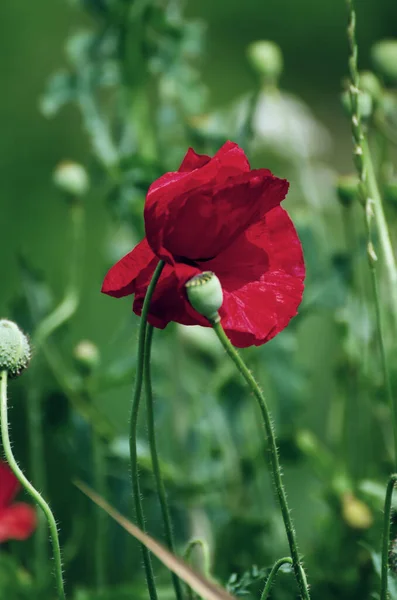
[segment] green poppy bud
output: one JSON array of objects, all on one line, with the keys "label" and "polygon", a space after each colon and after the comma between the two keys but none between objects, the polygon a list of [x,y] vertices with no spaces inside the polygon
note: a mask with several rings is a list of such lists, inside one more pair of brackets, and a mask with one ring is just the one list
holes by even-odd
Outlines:
[{"label": "green poppy bud", "polygon": [[212,272],[206,271],[190,279],[185,285],[189,302],[196,311],[207,318],[210,322],[219,322],[220,318],[218,312],[223,302],[223,294],[221,284],[217,276]]},{"label": "green poppy bud", "polygon": [[351,205],[354,200],[358,197],[359,187],[359,181],[357,175],[345,175],[338,178],[336,190],[337,190],[338,198],[341,204],[347,207]]},{"label": "green poppy bud", "polygon": [[247,51],[248,58],[252,66],[255,70],[265,81],[272,82],[277,82],[283,70],[283,58],[282,53],[278,45],[270,41],[257,41],[249,44]]},{"label": "green poppy bud", "polygon": [[14,322],[4,319],[0,320],[0,371],[7,371],[10,378],[18,377],[24,369],[26,369],[29,363],[31,355],[30,345],[28,339]]},{"label": "green poppy bud", "polygon": [[64,192],[73,196],[81,196],[87,193],[89,186],[89,180],[87,172],[82,165],[71,161],[62,161],[56,168],[53,175],[54,184]]},{"label": "green poppy bud", "polygon": [[384,78],[385,82],[393,85],[397,83],[397,39],[386,39],[376,43],[372,48],[371,53],[375,70]]},{"label": "green poppy bud", "polygon": [[100,356],[99,351],[96,345],[92,342],[88,340],[81,340],[76,346],[73,351],[73,356],[77,366],[85,376],[93,371],[99,364],[100,360]]}]

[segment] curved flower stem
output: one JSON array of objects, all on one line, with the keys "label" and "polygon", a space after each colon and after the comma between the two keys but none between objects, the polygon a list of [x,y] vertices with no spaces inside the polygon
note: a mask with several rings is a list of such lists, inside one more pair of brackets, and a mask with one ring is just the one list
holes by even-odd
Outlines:
[{"label": "curved flower stem", "polygon": [[5,454],[7,461],[13,472],[21,484],[33,499],[37,503],[44,513],[48,523],[53,550],[57,591],[59,600],[65,600],[65,595],[62,571],[62,560],[57,528],[56,522],[49,506],[39,493],[27,479],[19,467],[13,455],[9,435],[7,393],[7,371],[3,370],[0,374],[1,402],[0,410],[1,424],[1,437]]},{"label": "curved flower stem", "polygon": [[77,199],[72,205],[70,209],[70,216],[72,228],[72,234],[73,238],[71,246],[72,250],[72,255],[70,258],[70,269],[68,286],[66,290],[64,298],[60,304],[47,316],[38,324],[34,337],[34,343],[37,348],[46,342],[49,336],[64,323],[72,317],[78,307],[79,299],[79,294],[82,248],[84,236],[84,209],[82,204]]},{"label": "curved flower stem", "polygon": [[191,554],[196,547],[200,546],[202,551],[203,561],[203,573],[206,578],[210,580],[211,574],[210,553],[208,545],[203,539],[198,538],[196,539],[192,539],[189,543],[184,554],[184,561],[189,562]]},{"label": "curved flower stem", "polygon": [[[95,551],[95,556],[94,560],[95,568],[95,584],[98,592],[102,592],[106,584],[107,565],[106,554],[107,521],[105,512],[98,507],[95,507],[95,541],[94,545]],[[106,467],[104,443],[102,439],[96,430],[93,427],[91,433],[92,439],[93,467],[93,479],[95,483],[95,488],[102,497],[106,497]]]},{"label": "curved flower stem", "polygon": [[386,392],[392,415],[392,423],[394,442],[394,461],[397,467],[397,399],[392,395],[387,357],[383,336],[380,303],[375,265],[377,258],[372,240],[372,221],[375,220],[379,234],[380,243],[383,253],[390,286],[390,290],[395,329],[397,325],[397,269],[387,224],[378,187],[369,147],[363,129],[359,108],[359,90],[358,53],[356,34],[356,14],[354,9],[353,0],[347,0],[349,22],[347,30],[350,52],[348,61],[350,76],[351,123],[354,146],[354,158],[360,184],[359,188],[360,198],[364,211],[367,240],[367,254],[372,284],[376,318],[378,343],[380,351],[383,374]]},{"label": "curved flower stem", "polygon": [[[191,554],[196,547],[200,546],[202,551],[203,559],[203,574],[206,579],[210,580],[211,576],[210,553],[208,545],[203,539],[198,538],[196,539],[192,539],[189,543],[184,554],[184,561],[189,562]],[[191,588],[188,585],[186,592],[187,592],[188,600],[194,600],[194,598],[198,598],[198,596],[195,596]]]},{"label": "curved flower stem", "polygon": [[[27,391],[27,414],[29,433],[28,441],[29,443],[31,476],[40,490],[45,494],[46,486],[46,477],[44,457],[45,455],[43,427],[41,412],[41,403],[40,392],[31,376],[29,388]],[[34,538],[34,547],[35,571],[37,579],[40,580],[45,573],[46,565],[48,562],[48,539],[45,524],[39,517]],[[28,371],[27,375],[29,378],[30,374]]]},{"label": "curved flower stem", "polygon": [[269,466],[272,474],[277,496],[279,503],[289,544],[295,576],[299,589],[301,598],[305,600],[309,600],[310,597],[306,577],[300,560],[295,531],[292,522],[282,479],[281,469],[279,461],[275,434],[266,401],[256,381],[236,350],[232,345],[219,322],[211,322],[213,328],[224,348],[245,380],[257,400],[261,412],[269,446],[270,457]]},{"label": "curved flower stem", "polygon": [[381,578],[381,583],[380,600],[387,600],[388,596],[388,563],[390,539],[390,531],[391,513],[392,497],[395,485],[397,481],[397,474],[393,474],[390,478],[387,486],[385,498],[384,511],[383,537],[382,542]]},{"label": "curved flower stem", "polygon": [[[149,440],[152,464],[156,487],[161,509],[166,540],[168,548],[175,554],[172,526],[165,488],[161,473],[156,443],[154,416],[153,396],[152,392],[150,359],[153,334],[153,326],[148,323],[147,329],[144,353],[144,382],[146,398],[147,422]],[[181,583],[178,577],[173,573],[171,573],[175,593],[177,600],[183,600]]]},{"label": "curved flower stem", "polygon": [[[82,248],[84,237],[84,208],[77,198],[70,207],[70,215],[72,231],[72,236],[69,281],[64,298],[58,306],[38,324],[33,337],[33,346],[38,350],[42,350],[46,360],[57,379],[61,384],[65,381],[64,387],[69,385],[68,378],[64,372],[55,349],[50,346],[48,338],[55,330],[72,317],[78,307],[79,299],[79,291]],[[29,431],[29,442],[31,461],[31,476],[40,490],[45,492],[46,484],[45,464],[41,402],[40,390],[35,388],[34,377],[29,373],[31,380],[29,396],[27,406],[27,415]],[[35,556],[37,564],[37,578],[42,575],[47,554],[47,535],[39,522],[35,538]]]},{"label": "curved flower stem", "polygon": [[[133,494],[137,524],[145,532],[145,525],[141,497],[139,480],[137,454],[137,429],[139,408],[143,381],[144,356],[147,325],[147,317],[151,298],[164,266],[164,262],[160,261],[157,266],[147,290],[143,305],[142,310],[138,341],[138,347],[136,373],[130,420],[130,434],[129,438],[131,469],[131,474]],[[141,545],[147,584],[151,600],[157,600],[157,596],[150,554],[146,547]]]},{"label": "curved flower stem", "polygon": [[283,565],[288,564],[293,564],[293,560],[289,557],[283,557],[277,561],[273,566],[266,582],[266,584],[261,596],[261,600],[267,600],[268,597],[276,576],[279,570]]}]

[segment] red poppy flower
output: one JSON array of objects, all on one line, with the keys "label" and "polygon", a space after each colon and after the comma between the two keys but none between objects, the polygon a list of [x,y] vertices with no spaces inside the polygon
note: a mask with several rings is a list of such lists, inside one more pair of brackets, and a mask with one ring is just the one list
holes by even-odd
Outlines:
[{"label": "red poppy flower", "polygon": [[0,543],[13,539],[18,540],[23,540],[29,537],[33,532],[36,526],[36,514],[34,508],[25,503],[17,503],[13,501],[20,488],[19,482],[8,465],[4,462],[0,461]]},{"label": "red poppy flower", "polygon": [[240,347],[264,344],[282,330],[296,313],[302,298],[305,269],[300,241],[288,215],[280,206],[288,191],[288,181],[277,178],[267,169],[252,170],[242,149],[236,143],[228,142],[212,157],[197,154],[189,149],[178,171],[165,174],[151,185],[148,192],[144,211],[146,236],[134,249],[111,268],[105,278],[102,289],[104,293],[117,297],[135,294],[133,309],[136,314],[140,315],[147,288],[159,259],[165,260],[166,264],[152,298],[148,319],[155,327],[164,328],[171,320],[186,325],[209,326],[209,322],[195,311],[188,302],[184,286],[189,279],[203,271],[213,271],[221,281],[224,299],[220,312],[221,322],[233,345]]}]

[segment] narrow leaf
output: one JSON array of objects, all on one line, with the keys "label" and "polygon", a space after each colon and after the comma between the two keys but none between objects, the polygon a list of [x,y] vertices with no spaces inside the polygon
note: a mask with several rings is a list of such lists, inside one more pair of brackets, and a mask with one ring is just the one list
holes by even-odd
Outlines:
[{"label": "narrow leaf", "polygon": [[227,591],[215,583],[208,580],[200,574],[196,573],[193,569],[182,560],[174,555],[150,536],[145,533],[124,517],[102,498],[81,481],[75,481],[75,484],[78,489],[106,512],[113,519],[122,527],[150,550],[165,566],[179,577],[204,600],[236,600]]}]

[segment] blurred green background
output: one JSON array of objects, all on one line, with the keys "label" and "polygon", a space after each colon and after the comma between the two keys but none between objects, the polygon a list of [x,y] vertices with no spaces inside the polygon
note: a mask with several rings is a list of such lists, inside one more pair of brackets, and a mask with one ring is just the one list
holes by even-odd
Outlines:
[{"label": "blurred green background", "polygon": [[[378,550],[379,530],[370,529],[373,520],[379,526],[383,482],[390,467],[387,426],[388,417],[379,376],[367,355],[375,346],[372,336],[362,348],[359,334],[350,350],[345,313],[349,277],[341,211],[333,190],[335,175],[352,171],[350,124],[340,105],[341,80],[347,73],[346,7],[344,1],[268,0],[185,2],[185,17],[202,20],[206,28],[206,45],[199,71],[209,90],[208,113],[223,108],[254,88],[256,82],[245,55],[249,42],[268,38],[280,44],[286,63],[280,87],[301,98],[333,136],[330,148],[306,165],[301,180],[294,170],[268,153],[253,154],[253,162],[273,168],[279,176],[291,177],[292,186],[287,205],[302,237],[308,270],[306,298],[301,314],[286,331],[264,348],[244,352],[269,395],[280,437],[280,453],[285,465],[287,487],[304,555],[308,557],[317,598],[370,598],[373,570],[364,543]],[[102,186],[77,107],[68,105],[53,119],[44,118],[38,106],[51,73],[67,65],[64,48],[67,37],[82,27],[95,27],[95,20],[76,2],[36,0],[33,8],[20,0],[0,3],[0,65],[1,83],[0,189],[1,207],[0,316],[9,317],[15,298],[21,295],[22,286],[17,257],[24,256],[49,282],[55,301],[61,300],[66,284],[71,242],[67,206],[51,179],[57,163],[68,158],[85,164],[96,183],[86,199],[86,231],[83,286],[79,309],[58,344],[70,365],[72,348],[84,337],[93,340],[100,347],[104,372],[118,356],[134,365],[137,318],[130,316],[131,298],[116,301],[100,294],[102,279],[113,259],[121,254]],[[286,550],[280,523],[275,514],[268,475],[263,466],[260,441],[249,447],[250,433],[257,425],[255,413],[246,407],[250,397],[225,364],[223,354],[200,349],[173,325],[166,336],[156,345],[154,359],[155,383],[160,417],[159,443],[170,471],[168,477],[180,544],[196,529],[207,532],[216,554],[215,572],[225,582],[234,570],[240,574],[256,562],[269,564]],[[360,0],[357,4],[360,67],[370,68],[370,45],[382,38],[397,35],[397,2]],[[46,440],[53,453],[48,459],[53,502],[67,533],[72,519],[67,501],[57,493],[61,478],[57,461],[63,464],[64,454],[80,448],[78,438],[65,441],[57,428],[57,405],[48,405],[45,419],[60,437]],[[95,402],[121,436],[125,436],[132,375],[114,390],[99,390]],[[112,484],[113,500],[129,510],[127,470]],[[369,506],[353,506],[365,521],[357,527],[347,512],[352,491],[359,496],[364,481],[368,488],[363,497]],[[212,497],[207,483],[195,490],[179,478],[190,473],[221,484]],[[82,558],[73,565],[68,579],[77,585],[89,585]],[[15,433],[26,461],[23,408],[17,406]],[[130,555],[134,557],[134,572],[140,570],[136,549],[125,551],[122,580],[128,580]],[[360,375],[360,394],[350,394],[362,350],[366,367]],[[150,485],[147,481],[155,534],[162,533]],[[137,210],[135,230],[127,239],[137,239],[143,227]],[[179,354],[170,355],[167,344],[179,338]],[[291,597],[292,584],[286,584],[277,598]],[[246,488],[233,488],[233,478],[250,481]],[[313,193],[304,178],[319,177]],[[124,547],[117,534],[113,533],[113,548]],[[113,582],[120,576],[113,564]],[[178,372],[169,376],[177,360]],[[184,457],[188,445],[192,457]],[[59,412],[66,410],[60,400]]]}]

